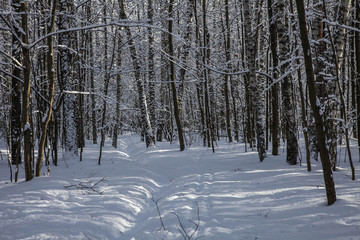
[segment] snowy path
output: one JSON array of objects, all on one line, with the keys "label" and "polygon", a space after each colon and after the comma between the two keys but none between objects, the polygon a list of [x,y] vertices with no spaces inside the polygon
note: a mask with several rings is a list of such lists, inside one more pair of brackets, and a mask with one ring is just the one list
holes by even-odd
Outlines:
[{"label": "snowy path", "polygon": [[[350,181],[346,165],[341,172],[335,172],[338,200],[332,207],[325,206],[325,193],[320,168],[315,161],[313,172],[308,173],[305,166],[289,166],[284,162],[285,155],[274,157],[270,156],[264,163],[259,163],[255,152],[244,153],[243,145],[220,143],[214,155],[210,149],[194,146],[181,153],[176,146],[168,143],[158,143],[156,148],[146,149],[137,136],[122,136],[119,140],[120,148],[116,149],[107,146],[104,150],[102,165],[97,167],[98,147],[89,144],[85,150],[83,163],[73,160],[66,160],[69,170],[62,161],[59,167],[53,167],[50,177],[38,178],[29,182],[7,183],[8,171],[4,162],[0,162],[0,239],[84,239],[169,240],[184,239],[177,228],[178,222],[175,212],[190,235],[195,224],[200,218],[200,225],[193,238],[216,240],[269,239],[360,239],[360,189],[359,181]],[[93,189],[103,192],[101,195],[89,190],[63,186],[77,185],[81,182],[87,186],[99,182]],[[161,224],[154,200],[157,201],[166,231],[161,228]]]}]

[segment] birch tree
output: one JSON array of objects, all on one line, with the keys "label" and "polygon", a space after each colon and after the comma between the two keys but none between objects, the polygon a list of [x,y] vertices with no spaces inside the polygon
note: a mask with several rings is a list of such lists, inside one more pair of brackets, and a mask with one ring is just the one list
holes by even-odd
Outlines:
[{"label": "birch tree", "polygon": [[[76,100],[75,95],[70,93],[73,89],[75,81],[72,76],[72,54],[71,49],[72,45],[72,41],[76,41],[72,32],[66,32],[59,35],[59,64],[60,66],[59,79],[62,89],[64,93],[63,106],[63,111],[64,125],[63,129],[64,133],[64,139],[65,151],[68,155],[73,156],[77,156],[78,154],[77,142],[76,127],[76,123],[75,108]],[[73,0],[65,0],[59,2],[59,30],[66,30],[71,27],[71,17],[67,14],[71,14],[73,11]]]},{"label": "birch tree", "polygon": [[244,31],[245,37],[245,44],[246,54],[249,72],[248,75],[250,90],[250,94],[252,102],[252,106],[254,113],[255,126],[257,139],[257,147],[259,158],[261,162],[267,157],[265,143],[264,123],[263,125],[264,117],[264,108],[265,110],[264,102],[264,98],[262,95],[263,83],[260,82],[256,75],[256,65],[255,60],[256,56],[255,54],[256,48],[252,25],[252,14],[249,0],[243,0],[244,18],[244,23],[245,27]]}]

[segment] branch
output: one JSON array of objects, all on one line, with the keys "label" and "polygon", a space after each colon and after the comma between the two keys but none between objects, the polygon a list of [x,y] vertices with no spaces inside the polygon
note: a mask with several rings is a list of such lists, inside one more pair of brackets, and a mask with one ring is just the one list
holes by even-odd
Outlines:
[{"label": "branch", "polygon": [[158,202],[161,198],[157,200],[155,200],[153,194],[151,199],[155,204],[157,208],[158,213],[161,224],[161,228],[157,231],[161,231],[163,228],[165,232],[166,231],[167,231],[165,227],[164,223],[161,216],[160,210],[158,204]]},{"label": "branch", "polygon": [[102,195],[103,191],[99,191],[96,187],[98,184],[108,181],[104,178],[101,178],[101,179],[94,183],[92,180],[81,182],[79,184],[75,184],[64,186],[64,188],[71,188],[73,187],[79,190],[85,190],[85,192],[90,193],[94,192],[99,194]]}]

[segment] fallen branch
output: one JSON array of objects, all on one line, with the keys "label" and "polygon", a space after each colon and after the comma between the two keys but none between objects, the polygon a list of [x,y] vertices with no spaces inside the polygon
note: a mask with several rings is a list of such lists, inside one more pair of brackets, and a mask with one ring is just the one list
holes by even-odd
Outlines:
[{"label": "fallen branch", "polygon": [[101,178],[101,179],[94,183],[95,182],[91,180],[78,183],[79,184],[75,184],[64,186],[64,188],[71,188],[73,187],[79,190],[85,191],[86,193],[90,193],[94,192],[99,194],[102,195],[103,191],[100,191],[95,187],[99,184],[108,181],[104,178]]}]

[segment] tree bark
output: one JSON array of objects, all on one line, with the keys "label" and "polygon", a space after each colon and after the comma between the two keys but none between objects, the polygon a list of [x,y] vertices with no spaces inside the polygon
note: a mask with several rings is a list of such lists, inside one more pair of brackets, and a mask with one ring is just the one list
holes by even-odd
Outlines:
[{"label": "tree bark", "polygon": [[257,140],[257,147],[260,163],[267,157],[266,150],[265,139],[263,118],[264,116],[264,109],[265,109],[263,96],[261,91],[263,86],[258,80],[256,75],[255,60],[256,56],[255,55],[256,50],[255,39],[252,30],[251,12],[250,9],[249,0],[244,0],[243,3],[244,12],[244,16],[246,52],[248,63],[249,74],[248,74],[251,96],[252,104],[254,112],[254,116],[256,132]]}]

